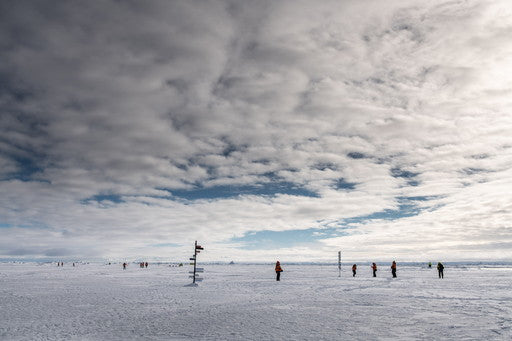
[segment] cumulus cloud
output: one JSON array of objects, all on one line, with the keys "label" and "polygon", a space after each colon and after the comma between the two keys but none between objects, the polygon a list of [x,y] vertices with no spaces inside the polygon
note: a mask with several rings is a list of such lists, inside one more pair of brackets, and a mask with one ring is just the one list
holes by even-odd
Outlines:
[{"label": "cumulus cloud", "polygon": [[[512,8],[506,1],[434,1],[430,2],[326,1],[239,2],[226,0],[196,3],[159,1],[150,3],[102,1],[53,3],[45,2],[7,2],[0,5],[0,191],[0,227],[3,233],[0,256],[141,257],[182,257],[188,243],[198,238],[212,245],[211,258],[266,259],[283,255],[322,260],[343,245],[349,257],[409,258],[439,256],[448,244],[455,258],[501,257],[510,240],[507,210],[511,203],[505,189],[511,181],[512,143],[510,35]],[[232,242],[250,232],[312,229],[340,229],[339,235],[311,240],[311,244],[270,250],[243,250],[244,241]]]}]

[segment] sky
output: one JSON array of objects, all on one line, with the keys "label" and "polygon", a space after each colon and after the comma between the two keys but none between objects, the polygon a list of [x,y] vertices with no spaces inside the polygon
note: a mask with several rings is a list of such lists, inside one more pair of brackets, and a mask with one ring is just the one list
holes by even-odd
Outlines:
[{"label": "sky", "polygon": [[198,258],[205,261],[336,261],[339,250],[344,261],[512,260],[512,4],[509,0],[425,1],[91,1],[0,1],[0,248],[0,259],[120,260],[182,261],[189,258],[195,239],[206,249]]}]

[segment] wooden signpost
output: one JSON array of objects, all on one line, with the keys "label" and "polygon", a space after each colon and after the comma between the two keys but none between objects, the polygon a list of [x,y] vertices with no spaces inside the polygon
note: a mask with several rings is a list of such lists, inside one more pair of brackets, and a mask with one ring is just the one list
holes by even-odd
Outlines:
[{"label": "wooden signpost", "polygon": [[190,275],[189,278],[192,278],[192,282],[189,286],[197,286],[197,282],[199,282],[203,280],[203,278],[197,276],[198,273],[202,273],[204,272],[204,268],[198,268],[197,265],[197,254],[202,250],[204,250],[204,248],[197,244],[197,241],[195,241],[194,250],[194,255],[189,259],[194,262],[190,263],[190,265],[193,265],[193,271],[189,271]]}]

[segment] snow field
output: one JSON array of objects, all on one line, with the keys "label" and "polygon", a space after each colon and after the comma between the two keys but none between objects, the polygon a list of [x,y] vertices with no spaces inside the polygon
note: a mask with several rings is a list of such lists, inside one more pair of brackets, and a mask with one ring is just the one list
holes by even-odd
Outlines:
[{"label": "snow field", "polygon": [[55,265],[0,263],[0,340],[485,340],[512,340],[512,268],[504,266],[446,266],[444,280],[438,279],[436,270],[417,266],[398,266],[398,278],[392,280],[388,264],[380,264],[377,278],[372,278],[369,266],[359,265],[357,277],[353,278],[349,266],[344,266],[341,279],[336,265],[282,265],[284,269],[280,282],[276,282],[272,265],[199,265],[205,268],[204,281],[197,287],[187,287],[190,267],[170,267],[166,265],[151,265],[146,269],[140,269],[137,264],[130,264],[125,271],[120,264],[106,265],[88,264],[75,267],[67,264],[62,268]]}]

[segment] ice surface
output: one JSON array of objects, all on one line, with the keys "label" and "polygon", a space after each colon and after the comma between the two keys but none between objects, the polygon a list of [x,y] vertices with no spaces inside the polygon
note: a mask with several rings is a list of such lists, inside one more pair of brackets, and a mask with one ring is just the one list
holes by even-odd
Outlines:
[{"label": "ice surface", "polygon": [[413,266],[398,266],[398,279],[391,279],[388,263],[380,266],[377,278],[372,278],[369,266],[360,264],[357,277],[352,278],[349,266],[343,268],[342,278],[338,278],[337,266],[301,265],[282,264],[284,271],[281,282],[275,282],[273,265],[205,265],[204,281],[196,287],[187,287],[189,267],[150,266],[145,270],[132,263],[124,272],[120,264],[66,266],[0,263],[0,340],[512,340],[512,268],[494,265],[446,267],[444,280],[438,279],[436,270]]}]

